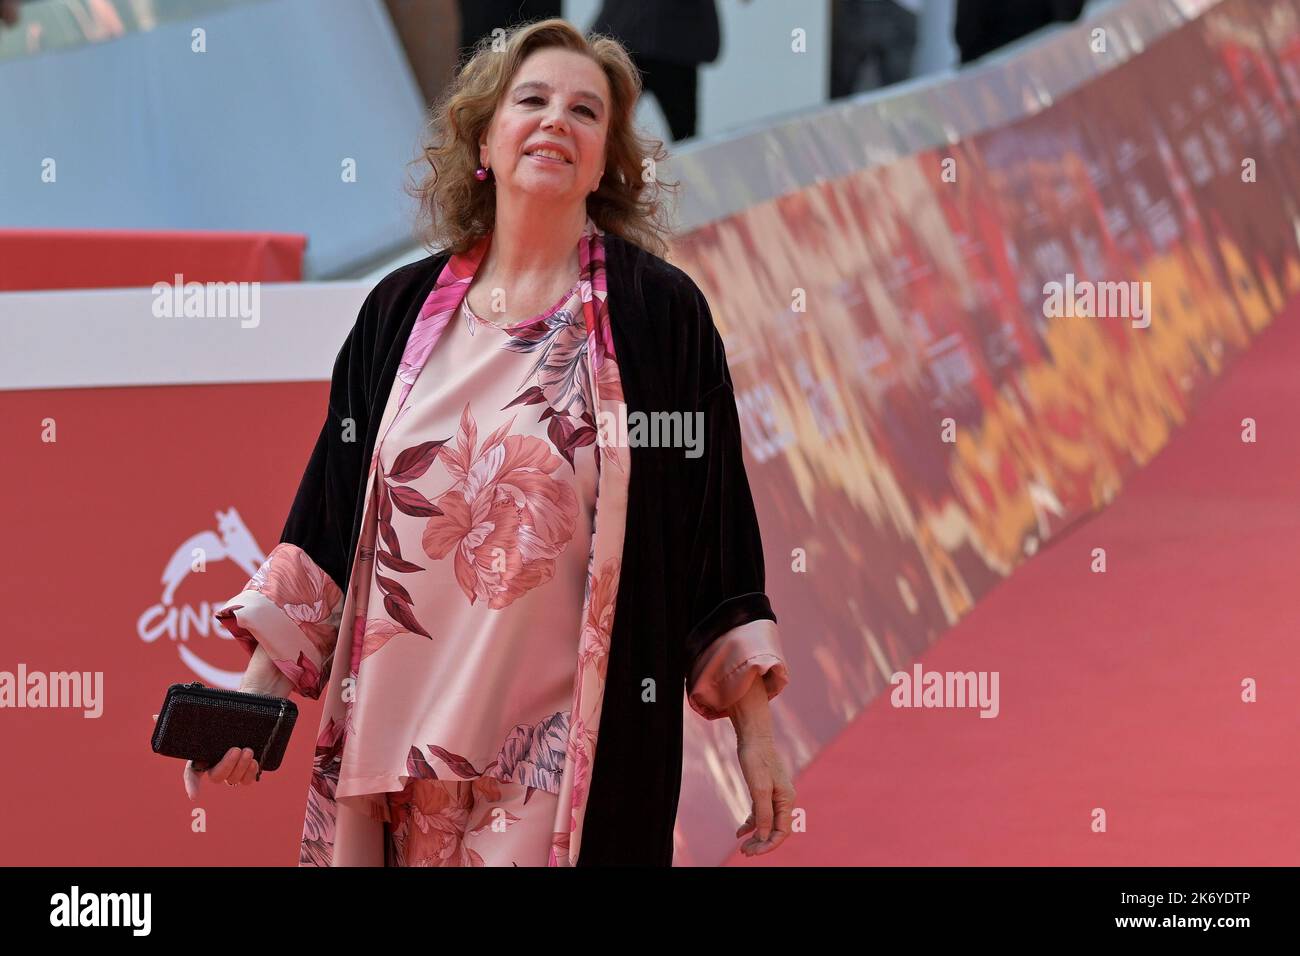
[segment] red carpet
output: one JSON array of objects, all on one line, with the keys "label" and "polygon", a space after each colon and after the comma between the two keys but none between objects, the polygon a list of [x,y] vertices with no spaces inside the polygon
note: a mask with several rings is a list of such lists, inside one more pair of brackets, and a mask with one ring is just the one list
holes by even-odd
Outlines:
[{"label": "red carpet", "polygon": [[[882,694],[796,779],[797,805],[807,810],[807,832],[793,834],[777,852],[751,860],[735,853],[729,863],[744,865],[1292,865],[1300,859],[1300,676],[1300,612],[1300,315],[1283,315],[1199,400],[1189,421],[1107,509],[1066,533],[1000,585],[921,659],[926,671],[1000,671],[1000,716],[982,720],[975,709],[894,709]],[[1089,571],[1094,547],[1106,548],[1108,573]],[[1241,419],[1257,420],[1257,444],[1241,442]],[[1242,703],[1242,679],[1257,680],[1258,702]],[[1106,810],[1107,833],[1091,832],[1092,810]]]}]

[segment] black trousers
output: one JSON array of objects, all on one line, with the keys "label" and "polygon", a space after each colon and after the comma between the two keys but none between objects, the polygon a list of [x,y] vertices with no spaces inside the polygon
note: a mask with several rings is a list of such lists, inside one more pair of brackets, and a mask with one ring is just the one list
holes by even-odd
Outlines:
[{"label": "black trousers", "polygon": [[1076,20],[1082,12],[1085,0],[999,0],[995,3],[984,0],[957,0],[954,36],[961,53],[961,62],[965,64],[1054,22]]},{"label": "black trousers", "polygon": [[476,42],[497,27],[507,29],[520,23],[562,16],[562,0],[460,0],[461,40],[459,57],[461,64],[467,60]]},{"label": "black trousers", "polygon": [[910,77],[913,54],[917,43],[918,17],[897,3],[871,0],[834,0],[832,5],[831,40],[830,97],[834,99],[906,80]]},{"label": "black trousers", "polygon": [[644,91],[653,94],[667,120],[674,142],[695,136],[697,124],[698,64],[677,63],[637,56],[636,63],[641,73]]}]

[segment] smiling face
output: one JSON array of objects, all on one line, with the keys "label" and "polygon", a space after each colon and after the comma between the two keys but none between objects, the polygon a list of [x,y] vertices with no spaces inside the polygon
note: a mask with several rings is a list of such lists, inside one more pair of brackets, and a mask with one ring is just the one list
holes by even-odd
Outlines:
[{"label": "smiling face", "polygon": [[588,195],[597,188],[605,170],[606,146],[611,100],[608,84],[602,69],[588,57],[569,49],[547,48],[530,53],[509,82],[479,148],[480,165],[489,167],[496,182],[498,203],[520,199],[541,200],[561,206],[569,203],[584,204]]}]

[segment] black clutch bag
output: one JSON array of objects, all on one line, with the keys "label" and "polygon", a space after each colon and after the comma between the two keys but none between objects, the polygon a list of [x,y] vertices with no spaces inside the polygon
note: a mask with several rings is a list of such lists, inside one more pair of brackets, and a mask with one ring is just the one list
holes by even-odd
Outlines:
[{"label": "black clutch bag", "polygon": [[196,682],[170,685],[153,731],[152,750],[161,755],[205,762],[209,768],[216,765],[232,747],[251,748],[262,772],[278,769],[284,755],[298,712],[296,704],[290,700],[275,696],[207,687]]}]

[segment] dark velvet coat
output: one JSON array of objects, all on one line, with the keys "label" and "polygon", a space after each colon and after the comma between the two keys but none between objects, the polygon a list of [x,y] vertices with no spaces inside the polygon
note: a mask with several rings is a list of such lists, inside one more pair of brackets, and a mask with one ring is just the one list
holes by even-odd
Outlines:
[{"label": "dark velvet coat", "polygon": [[[707,647],[729,630],[759,619],[776,620],[765,591],[763,554],[759,528],[743,462],[739,421],[724,349],[703,294],[684,271],[609,232],[605,238],[610,324],[627,411],[703,411],[703,455],[690,459],[681,448],[631,447],[622,564],[608,654],[606,681],[578,864],[671,864],[682,767],[684,694],[691,665]],[[443,251],[390,273],[368,296],[336,360],[330,389],[328,414],[297,491],[280,540],[303,549],[345,594],[363,518],[365,481],[380,419],[410,331],[449,254]],[[646,679],[658,689],[654,702],[643,701]],[[346,419],[355,422],[354,441],[344,441]]]}]

